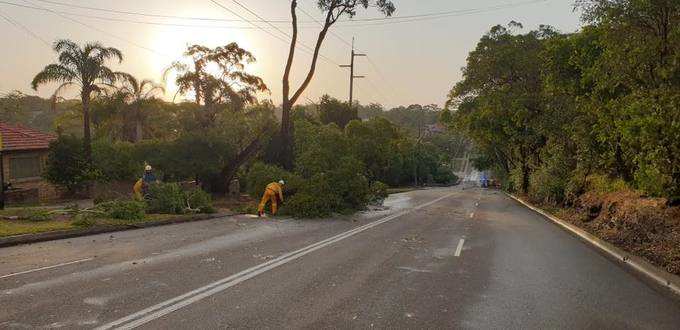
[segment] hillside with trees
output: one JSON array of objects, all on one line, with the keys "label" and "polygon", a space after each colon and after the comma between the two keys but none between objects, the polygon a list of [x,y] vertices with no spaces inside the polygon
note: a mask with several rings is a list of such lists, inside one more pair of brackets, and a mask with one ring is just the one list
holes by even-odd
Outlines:
[{"label": "hillside with trees", "polygon": [[491,170],[503,183],[505,189],[525,195],[535,201],[572,210],[574,222],[614,242],[643,255],[677,273],[680,269],[677,257],[680,229],[677,223],[680,196],[680,1],[605,0],[578,1],[585,26],[576,33],[564,34],[548,26],[522,33],[522,25],[516,22],[492,27],[469,55],[462,79],[450,92],[448,106],[453,112],[450,125],[464,132],[473,141],[479,156],[475,161],[478,168]]}]

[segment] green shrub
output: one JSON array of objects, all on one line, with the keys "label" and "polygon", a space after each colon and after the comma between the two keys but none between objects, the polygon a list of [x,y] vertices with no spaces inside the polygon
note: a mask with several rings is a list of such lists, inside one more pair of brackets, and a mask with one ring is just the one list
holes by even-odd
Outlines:
[{"label": "green shrub", "polygon": [[386,198],[388,197],[388,189],[389,187],[385,184],[379,181],[376,181],[371,184],[371,202],[381,202]]},{"label": "green shrub", "polygon": [[212,197],[210,194],[199,188],[187,192],[186,195],[187,203],[191,209],[197,209],[201,213],[215,213],[216,211],[212,203]]},{"label": "green shrub", "polygon": [[636,170],[634,177],[636,187],[643,191],[648,195],[657,197],[666,195],[667,192],[671,191],[670,187],[672,184],[672,179],[654,166],[646,165],[641,165],[638,170]]},{"label": "green shrub", "polygon": [[78,213],[74,218],[71,223],[72,225],[76,227],[85,228],[93,226],[96,224],[96,219],[94,215],[87,213]]},{"label": "green shrub", "polygon": [[293,216],[299,218],[320,218],[332,215],[331,208],[325,203],[329,202],[317,195],[311,195],[305,192],[301,192],[296,194],[288,199],[286,201],[281,210],[281,213]]},{"label": "green shrub", "polygon": [[[246,190],[249,195],[254,198],[260,198],[262,195],[264,190],[269,183],[273,182],[277,182],[282,179],[286,182],[286,186],[294,185],[295,178],[294,180],[292,174],[276,166],[266,164],[258,162],[251,166],[246,176]],[[288,187],[284,188],[288,190]]]},{"label": "green shrub", "polygon": [[99,204],[98,206],[104,209],[105,211],[111,218],[125,220],[143,220],[145,216],[146,204],[143,202],[131,200],[118,200]]},{"label": "green shrub", "polygon": [[245,203],[247,204],[243,204],[239,205],[233,209],[233,211],[239,214],[256,214],[258,211],[258,207],[256,203]]},{"label": "green shrub", "polygon": [[439,166],[433,176],[433,181],[438,184],[451,184],[457,181],[458,177],[452,172],[452,170],[447,167],[443,166]]},{"label": "green shrub", "polygon": [[137,178],[141,175],[144,163],[144,160],[136,159],[135,154],[136,145],[128,142],[111,142],[107,140],[98,140],[93,142],[92,148],[93,156],[93,165],[101,175],[100,181],[123,180],[133,180]]},{"label": "green shrub", "polygon": [[99,177],[98,172],[89,165],[85,158],[82,140],[73,136],[62,136],[58,137],[55,141],[51,142],[47,158],[45,171],[43,175],[46,180],[57,185],[64,187],[70,192],[74,192],[82,188],[89,182]]},{"label": "green shrub", "polygon": [[626,182],[622,179],[618,178],[613,178],[606,175],[590,175],[587,179],[588,190],[593,191],[599,193],[607,193],[626,190],[630,188]]},{"label": "green shrub", "polygon": [[334,170],[323,173],[318,173],[307,179],[302,181],[296,189],[296,193],[285,200],[282,209],[282,213],[299,218],[315,218],[324,217],[336,213],[345,213],[349,211],[364,208],[371,196],[371,190],[367,178],[363,174],[362,162],[350,157],[345,157],[336,161]]},{"label": "green shrub", "polygon": [[147,202],[149,213],[172,214],[182,214],[186,206],[184,194],[179,184],[175,183],[157,183],[151,185],[150,189],[149,198]]},{"label": "green shrub", "polygon": [[555,205],[564,203],[567,196],[573,194],[572,179],[575,175],[576,171],[576,163],[573,159],[573,156],[564,145],[551,143],[541,151],[541,157],[543,161],[539,167],[530,174],[529,183],[529,194],[532,199],[549,204]]},{"label": "green shrub", "polygon": [[51,217],[48,211],[42,210],[32,210],[25,216],[27,220],[34,222],[39,222],[51,220]]}]

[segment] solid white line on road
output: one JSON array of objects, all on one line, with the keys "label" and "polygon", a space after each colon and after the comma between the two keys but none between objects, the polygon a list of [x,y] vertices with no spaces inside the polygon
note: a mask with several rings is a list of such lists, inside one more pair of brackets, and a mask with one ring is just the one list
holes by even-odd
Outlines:
[{"label": "solid white line on road", "polygon": [[466,239],[460,239],[459,243],[458,244],[454,255],[456,256],[454,257],[460,257],[465,240]]},{"label": "solid white line on road", "polygon": [[283,255],[277,258],[253,267],[184,294],[160,303],[125,317],[103,325],[95,329],[132,329],[142,325],[220,292],[265,272],[292,261],[317,250],[340,241],[364,231],[407,214],[413,211],[418,210],[431,205],[455,194],[451,193],[424,204],[415,207],[409,210],[405,210],[329,238],[292,252]]},{"label": "solid white line on road", "polygon": [[0,276],[0,279],[6,278],[14,276],[21,275],[34,272],[60,267],[69,265],[88,261],[95,259],[93,258],[84,258],[86,259],[82,259],[55,265],[42,267],[34,269],[18,272]]}]

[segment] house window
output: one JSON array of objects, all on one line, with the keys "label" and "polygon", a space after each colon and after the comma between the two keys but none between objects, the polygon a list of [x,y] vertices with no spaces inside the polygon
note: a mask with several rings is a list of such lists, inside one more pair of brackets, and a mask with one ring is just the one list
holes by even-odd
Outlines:
[{"label": "house window", "polygon": [[40,177],[42,173],[42,163],[40,157],[37,155],[29,155],[25,156],[15,156],[10,158],[10,179],[19,179]]}]

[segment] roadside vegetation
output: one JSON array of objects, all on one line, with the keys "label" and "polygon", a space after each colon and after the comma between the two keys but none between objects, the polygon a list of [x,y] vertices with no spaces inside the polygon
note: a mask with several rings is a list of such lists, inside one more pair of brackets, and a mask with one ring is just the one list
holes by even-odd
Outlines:
[{"label": "roadside vegetation", "polygon": [[576,3],[583,14],[584,27],[577,33],[563,34],[546,25],[523,34],[521,24],[512,21],[508,26],[495,26],[481,38],[476,49],[470,53],[463,80],[451,90],[448,106],[452,111],[450,126],[465,132],[474,143],[478,157],[474,160],[478,168],[492,171],[507,190],[524,195],[536,202],[566,210],[571,221],[624,248],[642,255],[672,272],[680,273],[680,224],[678,216],[680,201],[680,69],[680,1],[605,0],[585,0]]},{"label": "roadside vegetation", "polygon": [[161,183],[153,186],[147,199],[140,201],[129,198],[101,201],[90,207],[82,207],[75,203],[59,206],[14,207],[0,211],[0,237],[43,232],[50,231],[96,227],[132,225],[144,222],[163,220],[171,220],[181,216],[191,220],[192,215],[216,213],[210,194],[200,189],[183,190],[177,183]]},{"label": "roadside vegetation", "polygon": [[[251,212],[267,183],[284,179],[286,198],[281,212],[295,217],[314,218],[360,210],[385,198],[389,187],[399,187],[454,184],[457,180],[452,170],[453,158],[463,156],[469,143],[458,134],[434,129],[442,112],[437,106],[412,105],[388,110],[378,104],[364,105],[347,103],[325,94],[317,104],[298,105],[297,101],[313,78],[318,55],[314,55],[307,77],[295,91],[284,86],[284,101],[279,107],[266,99],[269,89],[263,79],[247,71],[247,65],[257,61],[254,54],[235,43],[213,48],[200,45],[188,46],[182,58],[169,64],[158,82],[115,70],[113,66],[127,59],[120,50],[94,42],[81,45],[67,39],[54,42],[56,60],[37,73],[32,83],[34,90],[58,84],[50,101],[16,92],[0,98],[3,120],[21,123],[56,133],[45,165],[44,178],[63,189],[67,196],[94,198],[96,205],[92,212],[71,212],[69,220],[83,226],[96,222],[96,218],[109,219],[143,220],[151,214],[205,213],[214,211],[211,197],[227,194],[239,186],[250,194],[251,202],[238,208]],[[328,15],[316,47],[321,47],[329,28],[341,17],[350,17],[372,4],[388,17],[395,9],[391,1],[319,1],[318,7]],[[134,202],[131,197],[132,184],[141,177],[146,164],[153,166],[154,175],[164,183],[151,185],[148,199]],[[164,97],[166,84],[171,81],[180,88],[170,101]],[[123,191],[106,188],[120,183],[130,188]],[[289,56],[292,62],[295,55],[294,41]],[[78,99],[64,99],[76,91]],[[293,16],[298,1],[291,1]],[[187,186],[198,187],[188,192]]]}]

